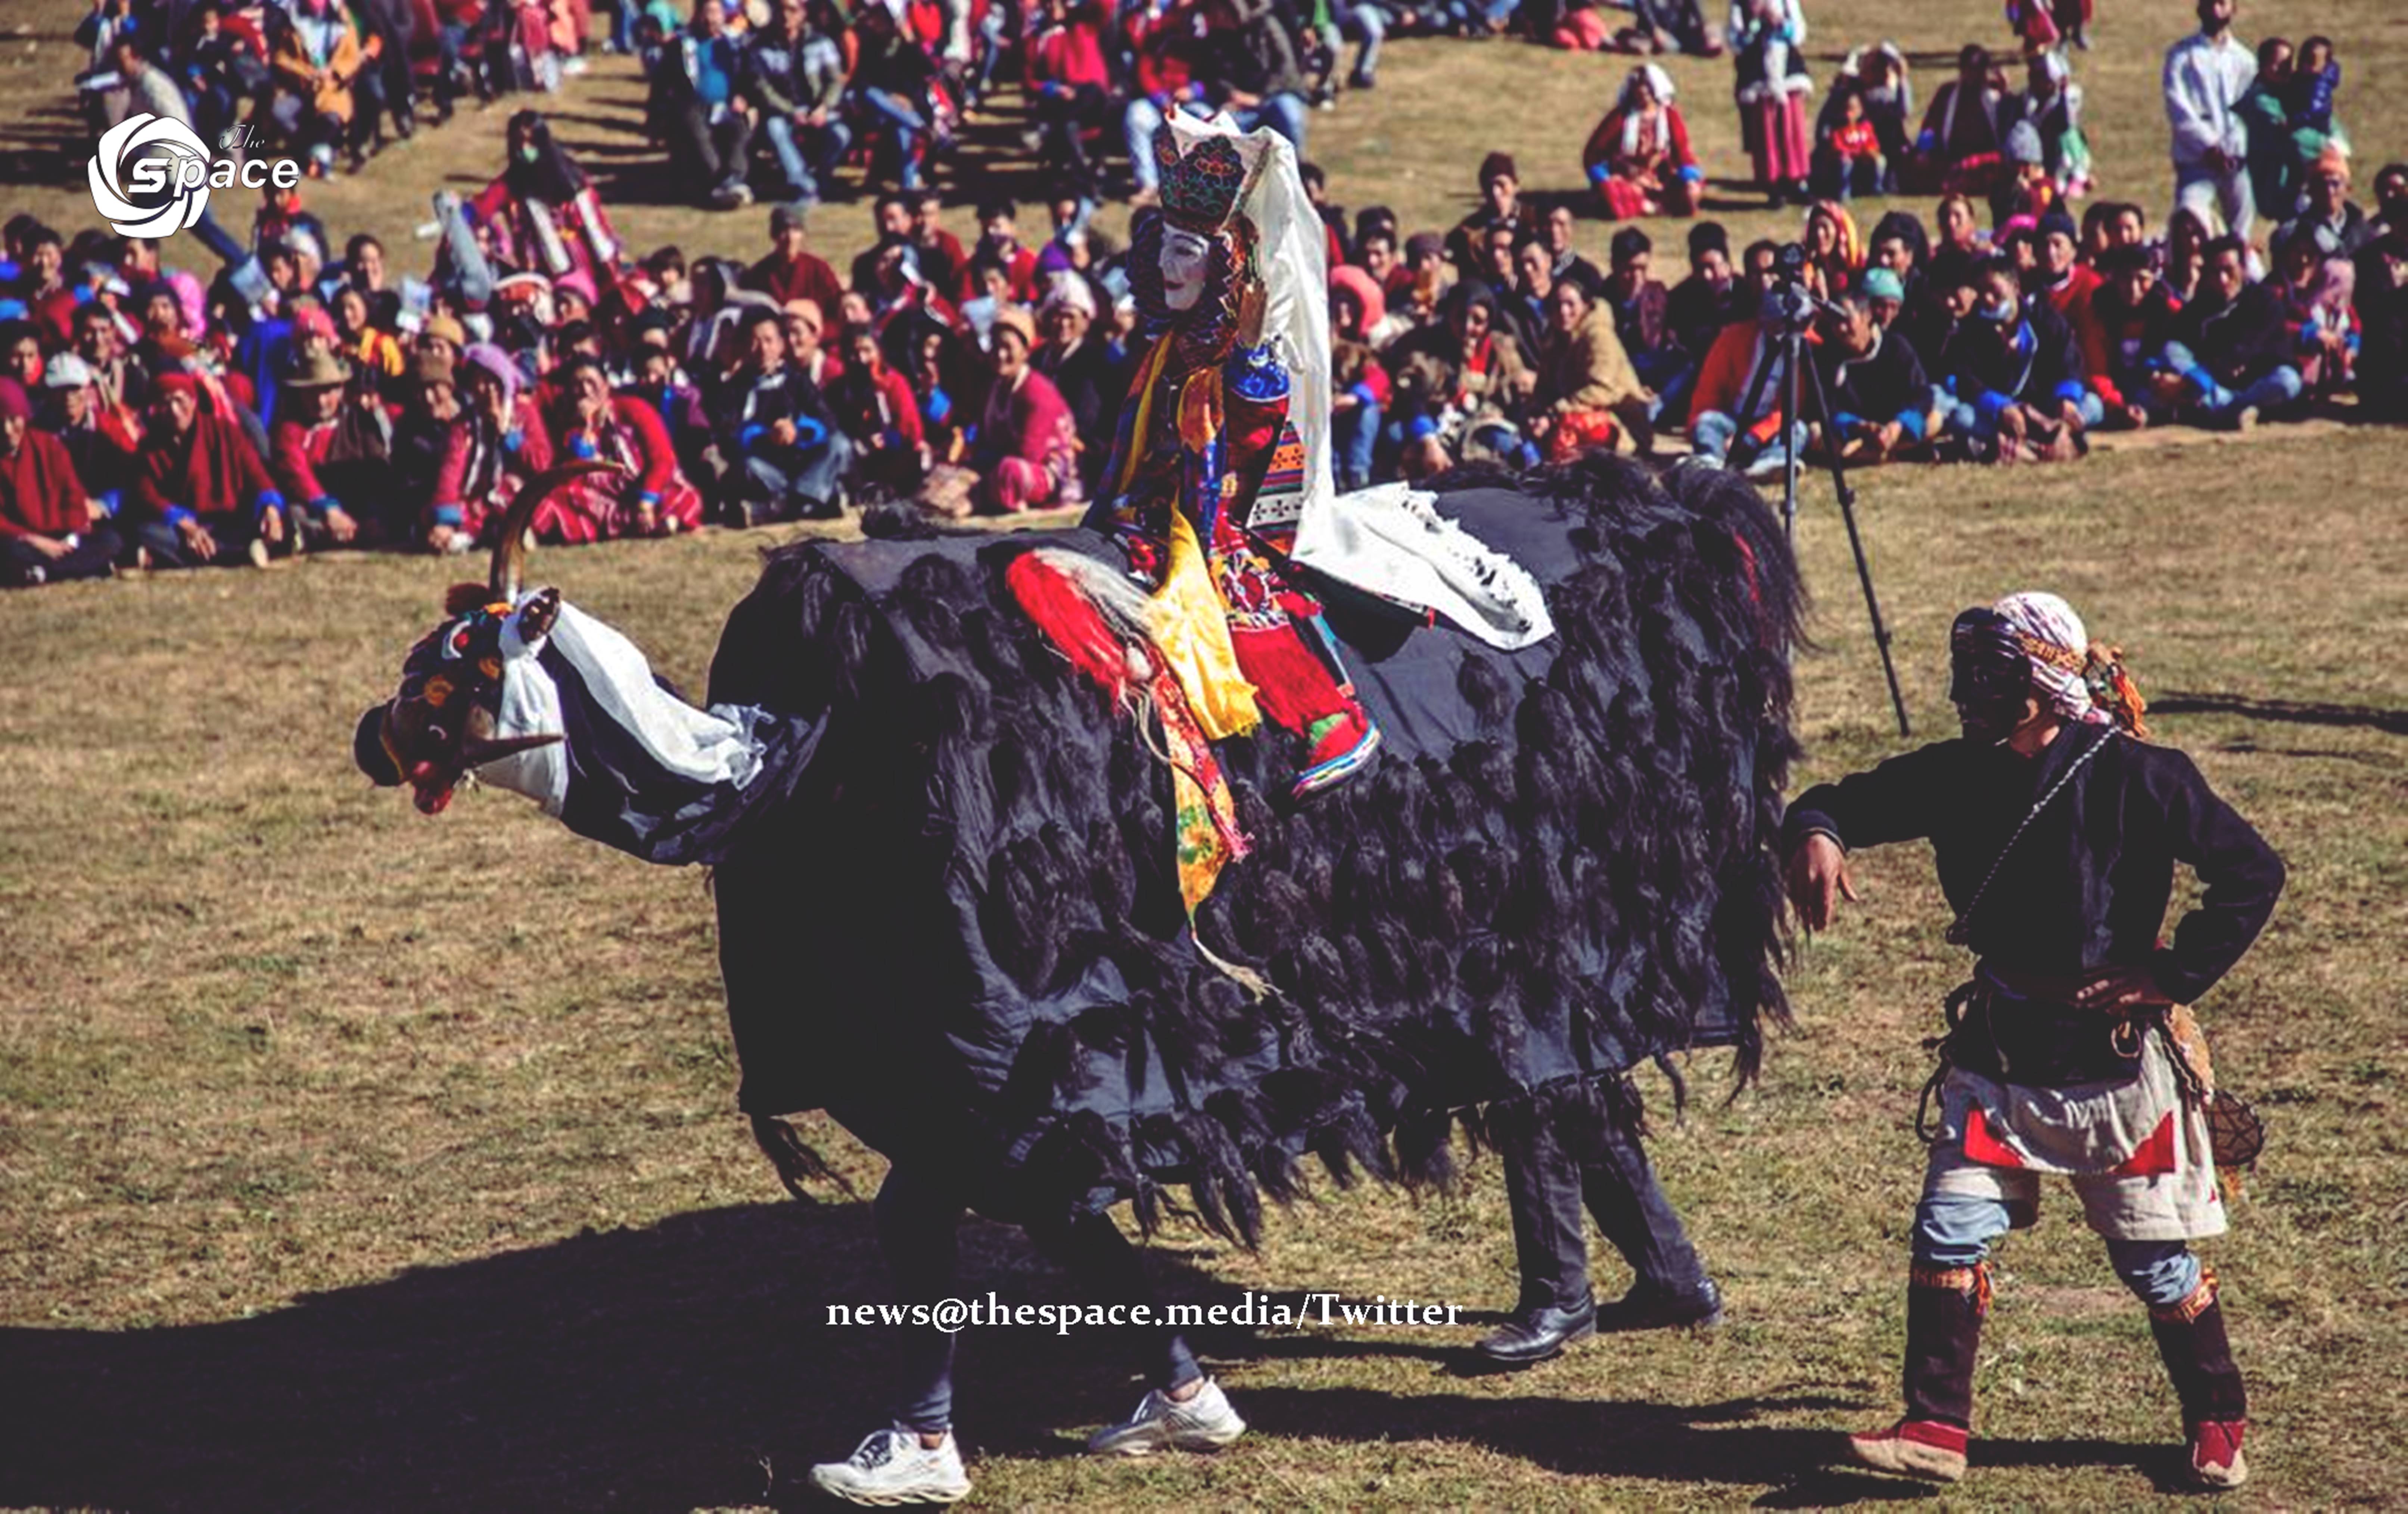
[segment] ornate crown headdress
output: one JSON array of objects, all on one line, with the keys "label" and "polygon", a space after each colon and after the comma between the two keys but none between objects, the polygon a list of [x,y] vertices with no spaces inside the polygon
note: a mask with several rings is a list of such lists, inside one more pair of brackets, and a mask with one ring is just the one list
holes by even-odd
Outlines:
[{"label": "ornate crown headdress", "polygon": [[1236,214],[1246,185],[1248,168],[1236,138],[1225,136],[1211,136],[1182,154],[1174,126],[1166,121],[1153,134],[1153,150],[1159,169],[1161,204],[1164,215],[1175,224],[1192,231],[1208,233],[1224,229]]}]

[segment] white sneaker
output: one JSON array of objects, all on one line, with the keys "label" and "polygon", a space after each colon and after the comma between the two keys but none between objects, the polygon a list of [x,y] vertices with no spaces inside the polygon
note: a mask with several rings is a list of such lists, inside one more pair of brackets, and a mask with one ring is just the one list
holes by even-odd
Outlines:
[{"label": "white sneaker", "polygon": [[1088,1439],[1090,1454],[1141,1455],[1164,1449],[1211,1450],[1226,1447],[1244,1434],[1246,1427],[1216,1382],[1207,1378],[1195,1394],[1183,1402],[1171,1399],[1161,1390],[1151,1391],[1126,1421],[1103,1427]]},{"label": "white sneaker", "polygon": [[824,1493],[853,1504],[881,1507],[923,1503],[950,1504],[964,1498],[971,1490],[953,1437],[949,1431],[938,1448],[924,1447],[919,1433],[900,1425],[872,1432],[847,1461],[813,1465],[809,1480]]}]

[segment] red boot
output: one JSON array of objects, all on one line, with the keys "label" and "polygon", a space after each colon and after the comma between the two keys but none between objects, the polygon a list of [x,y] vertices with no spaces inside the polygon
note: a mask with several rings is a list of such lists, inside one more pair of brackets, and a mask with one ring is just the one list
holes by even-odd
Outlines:
[{"label": "red boot", "polygon": [[1341,782],[1367,764],[1382,744],[1380,729],[1358,707],[1325,717],[1313,722],[1310,735],[1312,744],[1306,764],[1293,784],[1292,798],[1299,800]]}]

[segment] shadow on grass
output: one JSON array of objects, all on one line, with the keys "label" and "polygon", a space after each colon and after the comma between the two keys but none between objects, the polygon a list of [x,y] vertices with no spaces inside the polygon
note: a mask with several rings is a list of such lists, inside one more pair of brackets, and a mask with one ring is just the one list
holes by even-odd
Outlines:
[{"label": "shadow on grass", "polygon": [[2150,712],[2159,715],[2192,714],[2229,714],[2263,721],[2374,729],[2396,735],[2408,735],[2408,709],[2257,698],[2227,693],[2172,692],[2151,702]]},{"label": "shadow on grass", "polygon": [[[0,1329],[0,1505],[183,1509],[501,1510],[692,1507],[785,1500],[809,1462],[839,1456],[881,1419],[897,1329],[828,1327],[827,1306],[888,1300],[867,1204],[810,1207],[784,1203],[713,1209],[317,1294],[262,1316],[194,1325],[124,1330]],[[1101,1334],[1018,1330],[965,1334],[961,1371],[966,1436],[976,1445],[1042,1456],[1068,1449],[1063,1430],[1125,1412],[1132,1378],[1121,1344]],[[963,1226],[964,1296],[1068,1299],[1068,1281],[1037,1262],[1017,1231],[973,1221]],[[1152,1260],[1167,1294],[1218,1295],[1220,1286],[1158,1248]]]}]

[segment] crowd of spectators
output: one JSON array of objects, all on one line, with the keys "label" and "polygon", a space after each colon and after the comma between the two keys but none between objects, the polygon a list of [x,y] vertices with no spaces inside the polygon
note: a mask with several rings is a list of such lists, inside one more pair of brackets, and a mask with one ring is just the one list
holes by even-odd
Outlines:
[{"label": "crowd of spectators", "polygon": [[[481,543],[526,482],[568,458],[616,462],[548,497],[533,531],[564,543],[824,516],[884,496],[951,514],[1071,505],[1095,496],[1141,341],[1122,252],[1090,220],[1103,193],[1150,198],[1148,132],[1171,109],[1222,107],[1297,137],[1352,37],[1351,87],[1371,87],[1382,36],[1420,28],[1479,35],[1512,19],[1556,41],[1579,12],[1329,3],[1298,17],[1249,0],[1133,1],[1112,16],[1047,0],[1025,12],[782,0],[749,23],[717,0],[670,18],[655,4],[612,15],[613,39],[647,56],[651,128],[716,204],[764,196],[767,243],[750,262],[624,246],[595,187],[537,110],[510,117],[503,169],[476,195],[437,195],[432,267],[406,277],[372,236],[336,242],[293,188],[269,187],[217,271],[175,267],[173,244],[8,221],[0,271],[0,578],[24,582],[277,557],[350,544],[463,552]],[[1343,212],[1309,163],[1306,185],[1327,223],[1336,473],[1345,488],[1486,458],[1525,464],[1596,448],[1678,450],[1762,474],[1799,449],[1849,461],[2069,459],[2100,430],[2186,423],[2239,429],[2345,398],[2362,418],[2408,419],[2408,165],[2385,167],[2358,205],[2329,40],[2235,42],[2229,0],[2199,0],[2202,30],[2168,56],[2163,79],[2179,197],[2157,236],[2143,207],[2098,196],[2069,60],[2087,11],[2028,12],[2020,92],[1977,46],[1919,113],[1904,54],[1887,43],[1856,50],[1807,120],[1798,0],[1740,0],[1718,31],[1684,4],[1649,0],[1611,44],[1634,51],[1728,50],[1759,191],[1802,199],[1803,283],[1818,304],[1806,341],[1827,399],[1782,432],[1775,242],[1739,246],[1703,209],[1705,180],[1669,75],[1640,62],[1581,150],[1586,191],[1538,197],[1504,152],[1482,162],[1474,208],[1452,228],[1409,228],[1380,206]],[[929,175],[949,118],[1013,70],[1031,150],[1054,169],[1042,206],[979,203],[973,241],[948,233]],[[116,110],[175,100],[196,119],[224,120],[146,0],[100,0]],[[838,269],[812,248],[810,204],[857,181],[874,195],[875,243]],[[377,8],[296,9],[279,23],[207,1],[188,11],[198,44]],[[1685,218],[1671,246],[1622,223],[1601,268],[1574,249],[1579,216]],[[475,70],[459,36],[437,51],[444,89],[472,90],[492,69],[491,36]],[[1899,207],[1860,229],[1854,196],[1937,193],[1930,223]],[[521,25],[503,47],[510,67],[540,39]]]}]

